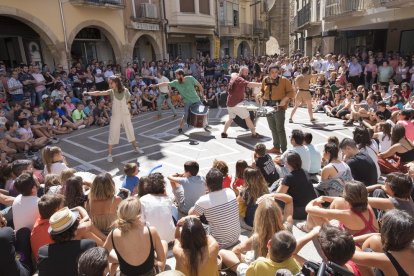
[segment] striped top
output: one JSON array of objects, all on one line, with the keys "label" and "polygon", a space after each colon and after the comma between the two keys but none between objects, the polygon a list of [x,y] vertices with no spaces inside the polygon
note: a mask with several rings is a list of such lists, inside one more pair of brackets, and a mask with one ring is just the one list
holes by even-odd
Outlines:
[{"label": "striped top", "polygon": [[238,207],[235,194],[231,189],[226,188],[222,190],[213,192],[200,197],[195,204],[194,209],[198,216],[204,215],[208,222],[210,234],[216,239],[220,246],[220,248],[227,248],[235,244],[238,240],[241,232]]}]

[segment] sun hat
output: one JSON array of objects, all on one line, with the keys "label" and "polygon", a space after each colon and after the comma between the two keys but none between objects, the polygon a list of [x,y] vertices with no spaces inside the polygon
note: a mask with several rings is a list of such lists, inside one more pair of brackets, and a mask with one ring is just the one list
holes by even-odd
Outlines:
[{"label": "sun hat", "polygon": [[75,222],[80,214],[76,211],[73,211],[68,208],[69,207],[65,207],[56,212],[50,217],[49,222],[50,225],[48,229],[49,234],[59,234],[64,232],[70,228]]},{"label": "sun hat", "polygon": [[42,95],[42,100],[47,99],[45,98],[49,98],[49,96],[45,94],[46,95]]}]

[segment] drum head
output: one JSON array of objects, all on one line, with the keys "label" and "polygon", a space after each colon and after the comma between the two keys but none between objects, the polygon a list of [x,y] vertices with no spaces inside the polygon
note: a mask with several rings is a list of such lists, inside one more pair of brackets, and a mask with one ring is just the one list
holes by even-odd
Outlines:
[{"label": "drum head", "polygon": [[199,115],[197,114],[204,114],[208,113],[209,110],[208,107],[201,104],[195,104],[191,106],[190,105],[190,109],[191,113]]}]

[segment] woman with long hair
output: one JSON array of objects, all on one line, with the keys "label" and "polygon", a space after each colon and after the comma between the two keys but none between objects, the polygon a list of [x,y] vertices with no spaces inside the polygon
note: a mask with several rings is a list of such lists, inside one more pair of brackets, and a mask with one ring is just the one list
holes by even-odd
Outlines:
[{"label": "woman with long hair", "polygon": [[390,148],[384,152],[380,153],[378,156],[378,163],[380,167],[382,173],[387,174],[394,172],[402,172],[406,173],[408,170],[405,165],[410,162],[414,160],[414,144],[406,138],[406,131],[403,125],[397,124],[392,130],[391,136],[391,140],[392,144]]},{"label": "woman with long hair", "polygon": [[[258,209],[256,209],[254,222],[253,233],[250,238],[230,250],[221,249],[219,253],[225,265],[233,271],[237,271],[239,263],[249,264],[259,257],[266,257],[268,252],[267,243],[275,233],[285,230],[291,230],[293,222],[292,216],[293,214],[292,198],[284,194],[275,193],[273,194],[269,194],[259,199]],[[283,201],[285,204],[284,214],[275,200]]]},{"label": "woman with long hair", "polygon": [[255,168],[246,168],[244,171],[244,177],[245,183],[243,188],[242,188],[238,197],[239,206],[244,204],[245,208],[244,221],[248,226],[253,227],[254,218],[255,212],[257,208],[257,202],[256,204],[257,199],[266,194],[268,194],[269,190],[267,183],[259,169]]},{"label": "woman with long hair", "polygon": [[236,188],[244,186],[245,181],[244,178],[244,172],[245,170],[248,166],[247,162],[244,160],[239,160],[236,162],[235,171],[235,177],[230,187],[236,194],[237,195],[239,194],[239,190]]},{"label": "woman with long hair", "polygon": [[387,151],[391,146],[391,133],[392,127],[390,123],[386,122],[380,122],[378,125],[379,131],[374,133],[373,135],[373,139],[377,139],[379,142],[379,152],[381,153]]},{"label": "woman with long hair", "polygon": [[[355,237],[356,237],[366,234],[378,232],[379,227],[375,215],[372,208],[368,203],[368,193],[366,187],[362,182],[356,181],[349,181],[344,184],[343,197],[336,197],[322,196],[310,201],[306,207],[306,211],[308,214],[307,220],[305,224],[298,226],[303,232],[308,232],[316,226],[320,226],[334,219],[339,221],[339,227],[346,230]],[[325,203],[330,203],[330,208],[325,208],[321,206]]]},{"label": "woman with long hair", "polygon": [[84,195],[83,188],[83,181],[81,177],[79,176],[74,176],[68,179],[67,179],[64,185],[65,189],[64,189],[63,193],[65,197],[65,206],[66,206],[71,209],[79,206],[84,208],[85,207],[85,203],[88,197]]},{"label": "woman with long hair", "polygon": [[357,127],[356,127],[353,133],[353,139],[357,145],[360,152],[370,157],[376,165],[377,174],[378,178],[381,174],[380,166],[378,164],[378,158],[379,150],[378,145],[376,141],[372,139],[372,137],[368,129],[364,127],[359,126]]},{"label": "woman with long hair", "polygon": [[414,266],[412,265],[414,258],[414,248],[413,244],[414,234],[414,218],[405,212],[398,210],[390,210],[383,216],[382,223],[380,230],[380,237],[381,245],[378,251],[373,248],[375,252],[356,251],[352,259],[357,265],[375,268],[381,271],[383,275],[392,276],[403,276],[414,275]]},{"label": "woman with long hair", "polygon": [[150,227],[141,222],[140,216],[141,210],[141,205],[138,197],[129,197],[120,204],[117,213],[116,228],[110,233],[105,242],[104,246],[110,253],[113,248],[118,260],[121,275],[130,276],[138,275],[149,276],[156,275],[156,267],[163,272],[165,265],[165,259],[166,259],[161,240],[157,231],[154,227]]},{"label": "woman with long hair", "polygon": [[92,183],[90,191],[86,205],[90,218],[94,226],[100,230],[104,235],[108,235],[114,227],[114,223],[117,217],[116,213],[118,206],[123,199],[115,195],[115,185],[112,179],[112,176],[108,173],[97,175]]},{"label": "woman with long hair", "polygon": [[97,96],[99,97],[104,96],[110,96],[112,103],[112,115],[110,123],[109,134],[108,149],[108,153],[107,162],[113,162],[112,151],[112,146],[119,143],[120,133],[121,126],[123,126],[128,140],[133,146],[135,152],[142,154],[143,152],[138,146],[135,137],[133,126],[131,120],[131,116],[128,107],[128,102],[130,101],[131,95],[128,89],[123,86],[121,78],[117,76],[110,76],[109,81],[110,89],[105,91],[84,92],[84,95]]},{"label": "woman with long hair", "polygon": [[199,219],[191,216],[180,219],[179,221],[178,221],[175,234],[176,238],[173,250],[173,253],[176,260],[176,269],[188,276],[219,275],[218,268],[218,256],[219,246],[216,240],[212,236],[208,235]]}]

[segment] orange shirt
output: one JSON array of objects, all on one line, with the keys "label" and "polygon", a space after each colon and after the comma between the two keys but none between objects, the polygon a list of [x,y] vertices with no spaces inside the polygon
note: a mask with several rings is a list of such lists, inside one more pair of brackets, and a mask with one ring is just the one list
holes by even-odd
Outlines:
[{"label": "orange shirt", "polygon": [[49,232],[48,234],[48,229],[50,225],[49,223],[49,219],[44,219],[38,218],[35,223],[31,233],[31,237],[30,239],[33,257],[34,255],[37,261],[38,256],[38,252],[39,248],[45,245],[54,243],[50,236]]}]

